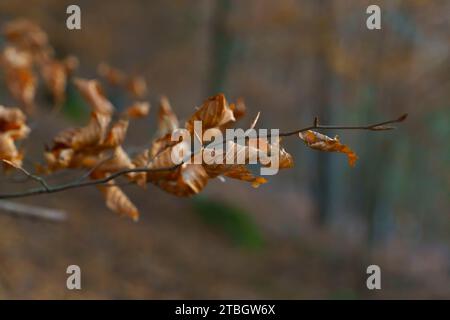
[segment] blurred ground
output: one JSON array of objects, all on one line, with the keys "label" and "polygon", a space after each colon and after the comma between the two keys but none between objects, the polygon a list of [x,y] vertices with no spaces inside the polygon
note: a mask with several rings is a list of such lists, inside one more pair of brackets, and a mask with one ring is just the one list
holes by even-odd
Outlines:
[{"label": "blurred ground", "polygon": [[[227,200],[247,209],[257,223],[263,235],[263,245],[258,248],[249,248],[236,245],[229,236],[219,228],[209,226],[194,212],[192,200],[175,198],[151,186],[147,191],[131,187],[126,191],[143,212],[140,221],[135,223],[111,213],[104,207],[100,193],[94,188],[89,188],[19,200],[24,203],[63,209],[69,213],[69,219],[61,224],[10,216],[4,213],[0,215],[0,298],[53,299],[87,299],[202,298],[294,299],[311,298],[354,299],[363,298],[449,298],[448,275],[442,253],[411,247],[403,243],[393,244],[387,249],[369,251],[364,244],[364,235],[354,232],[362,227],[354,226],[354,230],[336,231],[318,228],[311,217],[308,197],[297,191],[279,191],[275,181],[257,189],[231,181],[211,183],[206,193],[210,198]],[[382,291],[374,292],[365,289],[365,268],[374,262],[382,267]],[[66,289],[66,267],[72,264],[78,264],[82,270],[82,291],[73,292]],[[47,131],[45,122],[34,136],[37,145],[44,139],[40,134]],[[430,270],[430,259],[435,259]],[[15,189],[26,187],[21,184]]]},{"label": "blurred ground", "polygon": [[[378,298],[450,298],[450,190],[449,143],[450,133],[448,1],[380,1],[383,11],[383,32],[368,33],[365,27],[365,9],[371,1],[325,2],[284,0],[276,1],[116,1],[106,4],[102,1],[7,1],[0,2],[0,23],[24,16],[42,25],[59,55],[76,54],[81,60],[80,76],[95,77],[97,63],[104,61],[126,70],[139,72],[148,80],[153,108],[149,121],[139,121],[130,131],[126,144],[131,148],[148,144],[154,133],[157,97],[167,94],[181,119],[185,118],[209,95],[221,90],[232,100],[243,95],[249,108],[249,116],[241,122],[246,127],[258,111],[262,112],[260,126],[289,130],[311,122],[315,114],[328,123],[364,123],[390,118],[408,111],[410,118],[398,131],[377,135],[370,133],[338,133],[361,157],[355,169],[349,169],[342,155],[320,155],[301,146],[299,141],[285,141],[296,160],[296,169],[269,178],[270,182],[256,190],[242,183],[216,181],[207,187],[203,197],[238,206],[250,216],[263,237],[263,244],[257,248],[238,245],[221,227],[207,224],[197,212],[193,200],[176,198],[150,186],[147,191],[130,187],[125,190],[143,213],[138,224],[118,217],[106,209],[100,194],[94,187],[15,201],[66,210],[69,214],[68,222],[54,223],[18,218],[0,211],[0,299],[159,298],[335,298],[339,299]],[[76,123],[77,119],[48,115],[49,105],[41,103],[41,116],[33,123],[33,136],[25,142],[29,168],[42,159],[43,147],[55,133]],[[65,27],[65,7],[76,2],[82,7],[82,31],[69,33]],[[66,266],[77,263],[82,269],[82,291],[72,293],[66,289]],[[382,268],[382,291],[366,290],[366,266],[376,264]],[[25,189],[33,184],[14,184],[2,175],[0,186],[2,192]],[[124,105],[123,97],[110,89],[109,96],[118,108]],[[0,89],[1,104],[15,105],[2,85]],[[77,175],[54,177],[56,183]]]}]

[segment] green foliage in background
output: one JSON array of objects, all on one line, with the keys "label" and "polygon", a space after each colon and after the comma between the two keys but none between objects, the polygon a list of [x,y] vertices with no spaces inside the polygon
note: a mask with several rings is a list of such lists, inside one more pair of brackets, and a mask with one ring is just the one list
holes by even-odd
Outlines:
[{"label": "green foliage in background", "polygon": [[193,199],[193,207],[195,211],[206,223],[223,231],[236,245],[252,249],[259,249],[263,247],[264,243],[262,234],[259,228],[255,223],[250,214],[241,208],[225,202],[207,198],[202,196],[198,196]]},{"label": "green foliage in background", "polygon": [[67,97],[62,110],[65,116],[74,121],[78,123],[83,123],[87,121],[89,116],[89,108],[83,99],[78,91],[71,82],[67,85],[66,92]]}]

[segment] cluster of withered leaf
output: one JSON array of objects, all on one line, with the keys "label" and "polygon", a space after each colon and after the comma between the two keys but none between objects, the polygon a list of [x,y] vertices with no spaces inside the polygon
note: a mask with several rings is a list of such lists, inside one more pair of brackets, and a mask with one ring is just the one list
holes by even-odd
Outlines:
[{"label": "cluster of withered leaf", "polygon": [[[114,121],[115,109],[108,99],[103,95],[99,82],[95,80],[88,80],[76,78],[74,82],[81,94],[92,108],[89,122],[85,127],[68,129],[61,132],[53,139],[53,146],[43,154],[48,165],[39,169],[42,171],[51,172],[62,169],[86,169],[91,179],[100,179],[120,170],[136,168],[136,166],[122,147],[129,124],[130,119],[148,116],[150,105],[145,102],[137,102],[128,107]],[[138,218],[138,211],[112,179],[106,186],[99,186],[106,199],[107,206],[113,210],[128,215],[134,219]],[[126,175],[131,181],[139,182],[139,173],[130,173]]]},{"label": "cluster of withered leaf", "polygon": [[[229,104],[224,95],[219,94],[207,99],[182,126],[165,96],[161,99],[158,117],[158,132],[150,147],[133,156],[128,155],[123,146],[130,120],[147,116],[151,106],[146,102],[136,102],[119,114],[104,94],[99,81],[76,78],[74,84],[91,108],[91,116],[85,127],[66,129],[55,136],[52,144],[44,153],[46,164],[38,167],[41,172],[49,173],[63,169],[83,169],[86,173],[80,179],[80,184],[84,179],[101,180],[110,177],[106,182],[97,186],[104,196],[109,209],[137,220],[140,213],[111,175],[122,172],[128,182],[145,188],[149,182],[176,196],[190,196],[202,192],[209,180],[221,177],[230,178],[248,182],[255,187],[266,182],[265,178],[254,175],[248,167],[248,163],[255,160],[262,166],[272,166],[270,154],[278,153],[278,169],[293,167],[293,157],[281,147],[281,139],[249,135],[244,145],[231,141],[225,141],[222,152],[204,140],[203,132],[210,130],[222,133],[245,115],[246,107],[242,100]],[[77,59],[70,57],[60,61],[55,59],[46,35],[37,25],[25,20],[16,20],[6,25],[2,32],[8,42],[2,52],[1,61],[5,71],[7,87],[23,109],[29,112],[33,109],[37,82],[36,69],[40,72],[44,82],[59,105],[64,99],[68,77],[78,64]],[[29,130],[25,123],[26,115],[18,108],[5,108],[0,105],[0,158],[16,167],[21,167],[22,153],[17,150],[14,142],[27,136]],[[101,63],[97,72],[109,84],[126,90],[135,98],[142,98],[147,90],[145,81],[140,77],[127,75],[119,70]],[[341,144],[337,137],[332,138],[310,130],[299,132],[299,137],[311,148],[325,151],[342,152],[348,155],[349,163],[354,166],[357,156],[346,146]],[[172,155],[174,150],[186,144],[186,140],[172,141],[172,133],[178,129],[184,129],[191,139],[196,139],[201,146],[180,163],[175,163]],[[214,160],[198,163],[192,160],[197,156]],[[201,121],[202,132],[196,132],[195,121]],[[255,128],[258,116],[249,127]],[[257,159],[249,157],[257,153]]]},{"label": "cluster of withered leaf", "polygon": [[34,109],[35,105],[35,97],[38,84],[39,74],[42,79],[44,84],[53,97],[56,105],[60,105],[64,102],[67,79],[70,73],[74,71],[78,65],[78,61],[73,55],[60,60],[55,58],[54,51],[49,43],[47,34],[37,25],[28,20],[23,19],[19,19],[10,22],[5,25],[2,30],[2,34],[6,41],[1,54],[1,62],[5,75],[5,82],[9,91],[19,104],[27,113],[31,113]]},{"label": "cluster of withered leaf", "polygon": [[48,74],[49,64],[55,63],[52,57],[51,51],[47,41],[47,35],[36,25],[26,20],[16,20],[5,25],[2,30],[2,34],[5,39],[5,45],[2,50],[0,56],[0,64],[4,72],[6,86],[11,94],[16,100],[20,107],[8,107],[0,106],[0,158],[7,161],[3,162],[4,169],[8,169],[7,162],[15,166],[21,166],[23,156],[23,152],[18,150],[15,141],[26,138],[30,130],[26,124],[26,115],[21,109],[28,111],[32,110],[34,103],[34,97],[36,92],[37,80],[34,69],[41,68],[44,80],[52,78],[45,83],[50,86],[52,91],[56,95],[63,95],[65,91],[65,86],[66,68],[64,68],[64,84],[57,83],[61,77],[57,74]]},{"label": "cluster of withered leaf", "polygon": [[[147,172],[147,180],[153,183],[166,191],[179,196],[188,196],[199,193],[206,185],[209,180],[221,176],[249,182],[255,187],[267,181],[263,178],[253,175],[246,165],[236,161],[241,155],[244,163],[249,163],[249,156],[253,153],[248,148],[261,148],[261,155],[267,155],[273,146],[268,142],[267,138],[254,137],[249,139],[247,144],[243,145],[233,141],[227,141],[221,152],[217,152],[218,147],[208,147],[209,141],[204,141],[203,135],[195,130],[194,121],[201,121],[203,133],[207,130],[217,130],[223,132],[244,115],[245,111],[245,106],[242,100],[229,104],[223,94],[219,94],[206,100],[186,122],[184,127],[193,139],[197,139],[202,148],[193,152],[190,163],[185,159],[183,164],[172,171],[152,172]],[[151,148],[142,157],[148,156],[148,168],[156,169],[176,166],[171,156],[173,149],[186,142],[185,140],[174,143],[171,139],[172,132],[180,128],[178,119],[172,110],[166,98],[162,98],[159,113],[159,121],[158,138],[154,140]],[[280,149],[280,169],[287,168],[293,165],[292,157],[282,149]],[[194,158],[200,154],[201,159],[208,155],[211,161],[201,161],[201,163],[195,163]],[[220,161],[216,161],[215,157],[221,157]],[[266,160],[264,165],[271,165]]]},{"label": "cluster of withered leaf", "polygon": [[[18,150],[15,144],[16,140],[24,139],[29,134],[30,128],[25,124],[26,116],[19,108],[6,108],[0,105],[0,159],[5,160],[16,166],[21,166],[22,164],[23,152]],[[3,162],[4,169],[9,169],[10,167]]]}]

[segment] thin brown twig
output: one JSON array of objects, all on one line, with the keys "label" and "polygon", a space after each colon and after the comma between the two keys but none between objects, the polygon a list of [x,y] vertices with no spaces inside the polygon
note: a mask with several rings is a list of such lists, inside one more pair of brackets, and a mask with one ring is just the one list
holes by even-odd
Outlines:
[{"label": "thin brown twig", "polygon": [[[6,160],[2,160],[21,171],[32,179],[38,182],[42,185],[42,188],[29,189],[21,192],[0,194],[0,199],[18,198],[42,194],[46,194],[55,193],[71,189],[105,184],[112,180],[128,173],[149,172],[162,172],[175,170],[185,163],[188,160],[183,160],[178,164],[163,168],[135,168],[120,170],[104,178],[94,180],[84,181],[80,180],[80,178],[72,182],[66,184],[53,186],[48,185],[46,181],[41,177],[31,174],[27,170],[15,165]],[[279,136],[292,136],[305,131],[316,129],[331,129],[354,130],[362,130],[381,131],[394,129],[396,128],[388,125],[390,124],[403,122],[407,118],[407,114],[405,114],[395,119],[373,124],[364,126],[342,126],[320,125],[317,117],[315,118],[312,126],[307,127],[293,131],[279,134]],[[188,159],[194,154],[202,150],[203,145],[201,149],[189,155]],[[265,138],[271,137],[269,133]]]},{"label": "thin brown twig", "polygon": [[81,176],[76,181],[76,182],[80,182],[85,180],[86,179],[96,170],[101,166],[108,161],[113,159],[115,156],[113,155],[109,155],[109,156],[105,158],[100,161],[87,171]]},{"label": "thin brown twig", "polygon": [[325,130],[329,129],[350,130],[362,130],[379,131],[383,131],[395,129],[395,127],[387,125],[397,123],[403,122],[407,118],[408,114],[403,114],[403,115],[395,119],[382,122],[374,124],[363,126],[343,126],[327,125],[323,125],[319,124],[319,119],[315,116],[314,122],[312,126],[292,131],[284,133],[280,133],[279,136],[290,136],[298,134],[305,131],[316,129],[320,129]]},{"label": "thin brown twig", "polygon": [[41,177],[32,174],[25,169],[20,166],[17,165],[8,160],[4,159],[0,160],[7,164],[24,173],[25,175],[31,179],[36,181],[43,186],[44,190],[49,190],[49,187],[45,180]]}]

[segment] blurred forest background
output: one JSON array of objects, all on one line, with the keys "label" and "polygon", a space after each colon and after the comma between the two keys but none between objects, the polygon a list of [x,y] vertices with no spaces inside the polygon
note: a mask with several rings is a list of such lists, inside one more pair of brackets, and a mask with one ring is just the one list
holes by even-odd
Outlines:
[{"label": "blurred forest background", "polygon": [[[315,115],[328,124],[364,124],[392,118],[406,112],[411,116],[397,130],[388,132],[327,132],[331,135],[337,134],[358,153],[360,159],[355,168],[349,168],[342,154],[321,153],[308,149],[296,138],[285,139],[286,148],[294,155],[296,167],[269,178],[269,183],[255,189],[244,183],[232,181],[210,183],[202,195],[189,199],[180,199],[151,186],[146,191],[131,186],[126,191],[143,214],[137,224],[109,212],[95,188],[21,199],[17,202],[67,210],[68,221],[54,223],[17,217],[0,211],[0,299],[13,298],[288,298],[376,299],[381,298],[450,298],[450,20],[450,2],[445,0],[363,1],[228,0],[174,1],[69,1],[43,0],[23,1],[1,0],[0,5],[0,24],[23,16],[37,23],[47,31],[58,56],[74,54],[81,60],[78,75],[95,78],[98,63],[105,62],[126,71],[140,73],[148,81],[151,116],[131,127],[126,144],[130,148],[148,144],[155,131],[156,107],[161,94],[167,95],[179,116],[184,119],[208,96],[223,91],[231,101],[243,96],[249,110],[248,116],[237,125],[245,128],[261,110],[260,127],[290,130],[310,124]],[[41,160],[44,146],[57,131],[86,120],[88,108],[70,84],[67,102],[59,116],[46,116],[52,104],[39,103],[41,113],[34,123],[32,136],[24,142],[28,159]],[[82,269],[82,291],[66,290],[66,266],[77,263]],[[366,28],[366,6],[377,3],[382,8],[382,30],[370,31]],[[82,31],[66,30],[66,6],[78,3],[82,12]],[[382,272],[382,290],[370,291],[366,288],[366,267],[371,264],[380,265]],[[12,184],[8,177],[1,177],[0,192],[29,188],[33,183]],[[0,89],[0,104],[11,106],[15,104],[3,85]],[[109,97],[116,106],[123,104],[123,95],[110,90]]]}]

